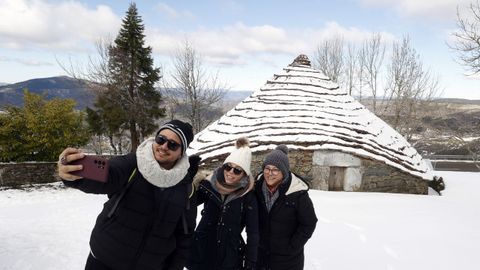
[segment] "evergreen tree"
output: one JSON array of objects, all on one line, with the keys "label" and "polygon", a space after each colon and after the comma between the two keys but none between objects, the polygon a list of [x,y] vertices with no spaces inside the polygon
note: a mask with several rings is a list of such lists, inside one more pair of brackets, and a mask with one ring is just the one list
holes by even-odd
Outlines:
[{"label": "evergreen tree", "polygon": [[75,105],[75,101],[68,99],[53,99],[48,101],[42,96],[24,90],[24,108],[11,106],[6,108],[6,114],[0,114],[0,161],[6,162],[15,161],[54,161],[58,159],[58,154],[65,148],[69,146],[81,146],[87,143],[89,136],[87,129],[84,124],[84,114],[74,110]]},{"label": "evergreen tree", "polygon": [[160,108],[161,96],[160,92],[155,89],[155,84],[160,78],[160,68],[153,68],[152,49],[144,44],[144,27],[141,19],[137,11],[135,3],[131,3],[124,19],[119,33],[114,42],[109,48],[108,52],[109,56],[108,65],[111,85],[109,85],[96,104],[97,108],[106,113],[100,114],[107,117],[113,106],[118,107],[115,111],[115,117],[104,118],[105,122],[121,120],[121,124],[115,123],[111,125],[118,127],[122,126],[129,130],[131,141],[131,152],[135,151],[139,144],[141,137],[149,135],[156,130],[155,120],[164,116],[165,110]]},{"label": "evergreen tree", "polygon": [[96,110],[89,108],[86,109],[87,115],[87,121],[91,133],[98,136],[104,135],[108,137],[110,146],[113,150],[115,155],[118,154],[122,154],[119,143],[115,141],[116,139],[120,140],[128,121],[127,115],[123,109],[110,101],[115,97],[109,97],[108,93],[106,93],[98,97],[95,103]]}]

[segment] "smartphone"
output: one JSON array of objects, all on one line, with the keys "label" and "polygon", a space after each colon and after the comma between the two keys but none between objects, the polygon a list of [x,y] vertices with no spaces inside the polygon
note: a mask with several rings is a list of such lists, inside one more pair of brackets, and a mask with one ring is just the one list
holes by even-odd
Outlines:
[{"label": "smartphone", "polygon": [[70,173],[85,178],[101,182],[107,182],[108,176],[108,160],[102,157],[93,155],[85,155],[84,158],[70,162],[69,164],[74,165],[83,165],[83,169],[76,171]]}]

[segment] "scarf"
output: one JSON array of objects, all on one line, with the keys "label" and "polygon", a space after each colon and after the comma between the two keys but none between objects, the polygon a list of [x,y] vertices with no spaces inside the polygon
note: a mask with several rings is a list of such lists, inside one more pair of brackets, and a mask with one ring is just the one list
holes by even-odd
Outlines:
[{"label": "scarf", "polygon": [[139,171],[146,180],[150,183],[158,187],[162,188],[166,188],[171,187],[179,183],[187,174],[190,164],[187,156],[183,155],[170,170],[165,169],[161,167],[155,158],[152,147],[154,141],[153,137],[146,139],[138,148],[136,152],[137,160],[137,166]]},{"label": "scarf", "polygon": [[232,201],[237,198],[242,196],[252,189],[253,189],[254,181],[250,176],[244,176],[240,181],[233,185],[226,183],[223,173],[223,168],[221,167],[215,170],[209,180],[214,190],[221,194],[223,199],[227,195],[226,202]]},{"label": "scarf", "polygon": [[278,198],[279,196],[279,188],[277,187],[275,191],[272,193],[271,193],[266,184],[266,182],[264,179],[262,186],[262,190],[265,200],[265,204],[268,212],[270,212],[271,209],[273,205]]}]

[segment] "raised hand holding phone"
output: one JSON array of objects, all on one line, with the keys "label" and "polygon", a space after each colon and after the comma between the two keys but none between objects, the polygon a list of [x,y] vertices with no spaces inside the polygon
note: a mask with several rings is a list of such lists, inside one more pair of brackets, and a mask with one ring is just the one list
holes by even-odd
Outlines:
[{"label": "raised hand holding phone", "polygon": [[67,164],[72,165],[82,165],[84,169],[76,171],[72,171],[71,174],[79,176],[85,178],[97,181],[103,182],[107,182],[108,176],[108,160],[102,157],[98,156],[89,155],[85,155],[84,158],[78,159]]}]

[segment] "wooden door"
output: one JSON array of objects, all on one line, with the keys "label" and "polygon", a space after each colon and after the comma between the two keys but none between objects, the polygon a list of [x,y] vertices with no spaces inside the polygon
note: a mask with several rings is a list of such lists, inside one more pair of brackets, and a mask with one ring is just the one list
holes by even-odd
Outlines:
[{"label": "wooden door", "polygon": [[328,183],[329,183],[328,191],[343,191],[344,189],[344,182],[346,167],[330,167],[330,171]]}]

